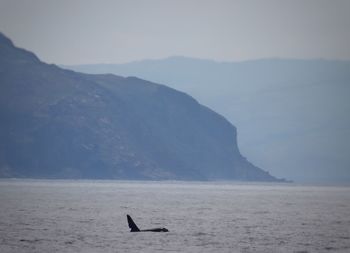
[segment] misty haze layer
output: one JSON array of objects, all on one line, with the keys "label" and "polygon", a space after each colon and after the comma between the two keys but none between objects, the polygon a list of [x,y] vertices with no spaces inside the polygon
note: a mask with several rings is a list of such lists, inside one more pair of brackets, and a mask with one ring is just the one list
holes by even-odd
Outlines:
[{"label": "misty haze layer", "polygon": [[28,1],[14,0],[0,0],[0,30],[12,38],[17,45],[35,52],[45,62],[60,64],[115,63],[122,63],[145,59],[162,58],[174,55],[179,55],[220,60],[241,60],[267,58],[268,57],[303,58],[350,59],[350,17],[349,13],[350,2],[345,0],[310,0],[306,1],[286,0],[217,0],[213,1],[189,0],[166,1],[162,0],[104,0],[100,1],[72,0],[51,1],[43,0]]},{"label": "misty haze layer", "polygon": [[174,57],[162,60],[149,60],[124,64],[104,64],[73,66],[68,68],[89,73],[113,73],[125,76],[136,76],[168,85],[179,90],[189,93],[201,102],[222,114],[238,127],[238,139],[242,152],[259,165],[270,169],[273,174],[300,181],[327,182],[345,182],[350,180],[350,118],[349,114],[350,108],[350,62],[344,61],[271,59],[241,62],[224,63],[180,57]]}]

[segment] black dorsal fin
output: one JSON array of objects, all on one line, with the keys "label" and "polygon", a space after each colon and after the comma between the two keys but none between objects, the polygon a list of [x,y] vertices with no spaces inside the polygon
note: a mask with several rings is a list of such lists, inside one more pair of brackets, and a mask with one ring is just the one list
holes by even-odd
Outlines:
[{"label": "black dorsal fin", "polygon": [[139,232],[140,230],[129,215],[127,215],[127,217],[129,228],[132,230],[129,232]]}]

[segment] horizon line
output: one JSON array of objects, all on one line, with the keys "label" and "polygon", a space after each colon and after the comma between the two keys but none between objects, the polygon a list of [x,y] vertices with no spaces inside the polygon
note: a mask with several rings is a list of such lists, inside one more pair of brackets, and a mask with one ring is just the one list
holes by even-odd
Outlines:
[{"label": "horizon line", "polygon": [[49,64],[55,64],[59,66],[77,66],[100,65],[120,65],[133,64],[145,62],[160,61],[175,59],[195,60],[202,61],[210,62],[218,64],[232,64],[252,62],[263,61],[316,61],[331,62],[335,62],[350,63],[350,59],[345,59],[325,58],[321,57],[317,58],[304,58],[282,57],[267,57],[255,58],[243,60],[220,60],[201,57],[196,57],[180,55],[172,55],[170,56],[161,57],[155,58],[146,58],[138,60],[133,60],[122,62],[104,62],[86,63],[82,63],[66,64],[50,62]]}]

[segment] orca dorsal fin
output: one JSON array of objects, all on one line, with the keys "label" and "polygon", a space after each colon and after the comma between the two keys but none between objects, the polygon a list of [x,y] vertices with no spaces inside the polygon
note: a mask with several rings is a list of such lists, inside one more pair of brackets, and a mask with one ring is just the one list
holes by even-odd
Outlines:
[{"label": "orca dorsal fin", "polygon": [[140,230],[129,215],[127,215],[127,217],[129,228],[132,230],[129,232],[139,232]]}]

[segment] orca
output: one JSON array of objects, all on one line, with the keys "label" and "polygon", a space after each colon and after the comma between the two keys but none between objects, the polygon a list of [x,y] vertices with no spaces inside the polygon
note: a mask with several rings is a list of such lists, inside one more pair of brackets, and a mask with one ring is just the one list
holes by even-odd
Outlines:
[{"label": "orca", "polygon": [[169,230],[165,228],[158,228],[148,229],[140,230],[129,215],[127,215],[127,219],[130,230],[131,228],[130,232],[169,232]]}]

